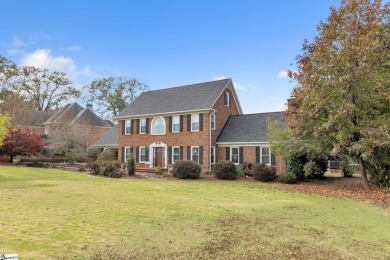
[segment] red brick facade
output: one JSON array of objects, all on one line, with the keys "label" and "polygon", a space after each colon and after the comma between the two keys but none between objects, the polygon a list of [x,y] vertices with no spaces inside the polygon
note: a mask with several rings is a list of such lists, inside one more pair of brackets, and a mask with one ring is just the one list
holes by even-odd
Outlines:
[{"label": "red brick facade", "polygon": [[[221,94],[210,111],[202,111],[190,113],[181,113],[162,115],[165,121],[165,135],[151,135],[153,117],[148,117],[148,125],[149,133],[145,134],[137,134],[137,120],[144,117],[131,118],[132,134],[128,135],[122,134],[122,126],[126,120],[120,120],[118,130],[118,156],[119,160],[123,160],[123,147],[132,147],[133,154],[137,156],[139,161],[139,150],[136,152],[137,147],[149,147],[149,152],[153,152],[153,145],[162,146],[166,149],[170,147],[177,146],[182,147],[182,159],[189,159],[188,151],[188,147],[195,146],[203,149],[200,153],[202,170],[206,171],[210,169],[210,144],[216,147],[216,141],[219,135],[227,121],[230,115],[234,115],[239,114],[239,110],[231,89],[227,88]],[[188,131],[187,127],[188,119],[188,115],[202,113],[202,130],[194,132]],[[177,133],[169,132],[169,117],[178,115],[182,116],[182,132]],[[215,112],[215,130],[210,130],[210,114]],[[228,92],[230,96],[230,107],[224,106],[224,92]],[[136,167],[143,168],[147,168],[151,166],[150,161],[147,163],[141,162],[136,162]],[[173,165],[170,161],[167,157],[167,167],[172,169]],[[166,157],[170,153],[166,151]]]},{"label": "red brick facade", "polygon": [[[260,162],[260,158],[256,158],[256,147],[259,147],[254,145],[252,146],[242,146],[243,153],[239,156],[242,156],[241,160],[244,162],[252,163],[252,164]],[[286,172],[286,163],[281,157],[277,156],[275,156],[275,162],[273,166],[274,166],[276,170],[276,174],[278,175],[282,174]],[[217,152],[218,150],[218,156],[219,160],[225,160],[227,159],[226,154],[226,147],[229,147],[227,146],[219,146]],[[239,144],[238,147],[240,147]],[[236,147],[238,146],[233,146]]]},{"label": "red brick facade", "polygon": [[[191,153],[191,147],[199,147],[201,150],[199,154],[199,162],[203,172],[210,170],[211,166],[210,157],[211,147],[215,147],[215,162],[222,160],[226,160],[226,147],[218,147],[216,142],[228,120],[231,115],[240,115],[239,103],[233,90],[231,80],[228,85],[220,95],[210,110],[196,111],[148,116],[146,120],[148,130],[146,134],[139,134],[139,120],[146,117],[131,117],[127,118],[121,117],[118,123],[118,160],[125,162],[124,151],[127,147],[136,159],[136,168],[142,168],[157,167],[162,159],[164,162],[161,167],[172,168],[172,147],[179,147],[181,159],[183,160],[192,159],[189,153]],[[188,115],[200,113],[201,124],[201,130],[194,132],[187,129],[188,119]],[[242,146],[243,162],[249,162],[256,163],[256,146]],[[165,121],[165,134],[159,135],[152,135],[152,128],[153,118],[162,117]],[[171,132],[169,126],[172,116],[181,116],[182,131],[177,133]],[[285,172],[285,163],[280,158],[276,158],[275,163],[276,169],[278,174]],[[124,135],[124,126],[126,119],[131,121],[132,134]],[[146,162],[141,161],[141,147],[145,147],[148,151]],[[211,114],[215,114],[215,130],[211,130],[210,121]],[[229,93],[230,101],[228,107],[225,103],[225,93]]]}]

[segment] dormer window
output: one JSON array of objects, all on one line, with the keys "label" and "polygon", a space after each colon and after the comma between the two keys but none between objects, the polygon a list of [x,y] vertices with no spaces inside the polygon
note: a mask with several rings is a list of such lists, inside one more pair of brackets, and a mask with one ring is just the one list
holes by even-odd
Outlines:
[{"label": "dormer window", "polygon": [[226,107],[230,107],[230,96],[229,92],[225,92],[224,97],[224,104]]},{"label": "dormer window", "polygon": [[165,121],[163,117],[155,117],[152,122],[152,134],[155,135],[164,135],[165,133]]}]

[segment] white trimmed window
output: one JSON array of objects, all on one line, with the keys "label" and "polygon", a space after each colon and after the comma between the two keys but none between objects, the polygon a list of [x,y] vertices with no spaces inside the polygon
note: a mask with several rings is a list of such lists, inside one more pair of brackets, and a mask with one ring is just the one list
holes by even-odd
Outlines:
[{"label": "white trimmed window", "polygon": [[224,99],[224,104],[226,107],[230,107],[230,93],[229,92],[225,92]]},{"label": "white trimmed window", "polygon": [[146,118],[141,118],[140,121],[140,128],[139,130],[140,134],[146,134]]},{"label": "white trimmed window", "polygon": [[140,150],[139,161],[142,162],[146,162],[148,161],[147,154],[147,148],[145,147],[141,147],[139,148]]},{"label": "white trimmed window", "polygon": [[213,146],[211,147],[210,156],[210,162],[211,164],[215,164],[215,157],[216,159],[215,155],[216,151],[215,146]]},{"label": "white trimmed window", "polygon": [[164,135],[165,133],[165,119],[162,117],[155,117],[152,122],[152,134],[155,135]]},{"label": "white trimmed window", "polygon": [[176,133],[179,132],[180,132],[180,116],[173,116],[172,119],[172,132]]},{"label": "white trimmed window", "polygon": [[131,120],[125,120],[125,135],[130,135],[131,133]]},{"label": "white trimmed window", "polygon": [[239,151],[239,147],[230,147],[230,161],[231,161],[236,164],[239,164],[239,158],[240,156]]},{"label": "white trimmed window", "polygon": [[199,131],[199,114],[192,114],[191,117],[191,131],[196,132],[194,131]]},{"label": "white trimmed window", "polygon": [[210,114],[210,121],[211,129],[214,130],[215,130],[215,114]]},{"label": "white trimmed window", "polygon": [[125,152],[124,155],[125,161],[128,161],[131,155],[131,147],[125,147],[124,152]]},{"label": "white trimmed window", "polygon": [[191,160],[196,161],[194,162],[199,163],[199,147],[197,146],[192,146],[191,149]]},{"label": "white trimmed window", "polygon": [[176,146],[172,147],[172,163],[176,163],[175,162],[180,160],[180,148],[179,146]]},{"label": "white trimmed window", "polygon": [[269,147],[260,147],[260,163],[266,164],[269,165],[271,164],[271,152]]}]

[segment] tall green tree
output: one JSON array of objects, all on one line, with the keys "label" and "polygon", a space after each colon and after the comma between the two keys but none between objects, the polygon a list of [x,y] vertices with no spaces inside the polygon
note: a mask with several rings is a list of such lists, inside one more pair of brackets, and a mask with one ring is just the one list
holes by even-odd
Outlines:
[{"label": "tall green tree", "polygon": [[13,87],[13,90],[19,94],[25,97],[32,102],[37,110],[42,111],[48,111],[57,107],[63,102],[80,95],[80,91],[70,85],[71,83],[64,72],[53,72],[46,69],[25,66],[20,68],[18,74],[16,82]]},{"label": "tall green tree", "polygon": [[333,145],[332,154],[345,154],[355,159],[359,164],[364,186],[368,191],[370,188],[367,176],[367,164],[377,148],[387,152],[390,145],[390,103],[389,68],[388,64],[390,55],[390,32],[389,17],[390,3],[383,5],[381,0],[342,0],[339,9],[331,7],[329,17],[317,27],[319,34],[310,44],[306,39],[303,45],[303,53],[296,58],[297,72],[289,71],[290,78],[298,82],[298,86],[293,90],[292,94],[295,98],[291,103],[288,109],[288,121],[294,136],[305,139],[325,140]]},{"label": "tall green tree", "polygon": [[10,123],[10,119],[8,115],[0,113],[0,146],[3,145],[3,141],[6,137],[8,134]]},{"label": "tall green tree", "polygon": [[98,79],[93,80],[92,82],[84,87],[83,90],[87,93],[85,99],[88,102],[96,103],[98,105],[98,109],[96,110],[101,116],[105,118],[115,116],[121,111],[139,95],[143,92],[148,90],[150,88],[147,84],[139,82],[136,78],[129,78],[121,76],[119,77],[115,77],[111,76],[106,78]]}]

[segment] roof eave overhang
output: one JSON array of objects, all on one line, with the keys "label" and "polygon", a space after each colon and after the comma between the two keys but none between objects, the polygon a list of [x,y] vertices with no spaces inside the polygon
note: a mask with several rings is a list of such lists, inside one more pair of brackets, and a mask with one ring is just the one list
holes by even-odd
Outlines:
[{"label": "roof eave overhang", "polygon": [[118,148],[118,144],[109,144],[105,145],[91,145],[91,147],[98,148]]},{"label": "roof eave overhang", "polygon": [[248,142],[242,141],[244,142],[216,142],[216,144],[220,147],[238,146],[256,146],[269,145],[269,142]]},{"label": "roof eave overhang", "polygon": [[185,114],[201,112],[210,112],[215,110],[212,108],[207,108],[205,109],[189,110],[181,111],[163,112],[159,113],[145,114],[134,115],[126,116],[122,116],[114,117],[114,120],[128,119],[146,117],[150,117],[161,116],[170,115]]}]

